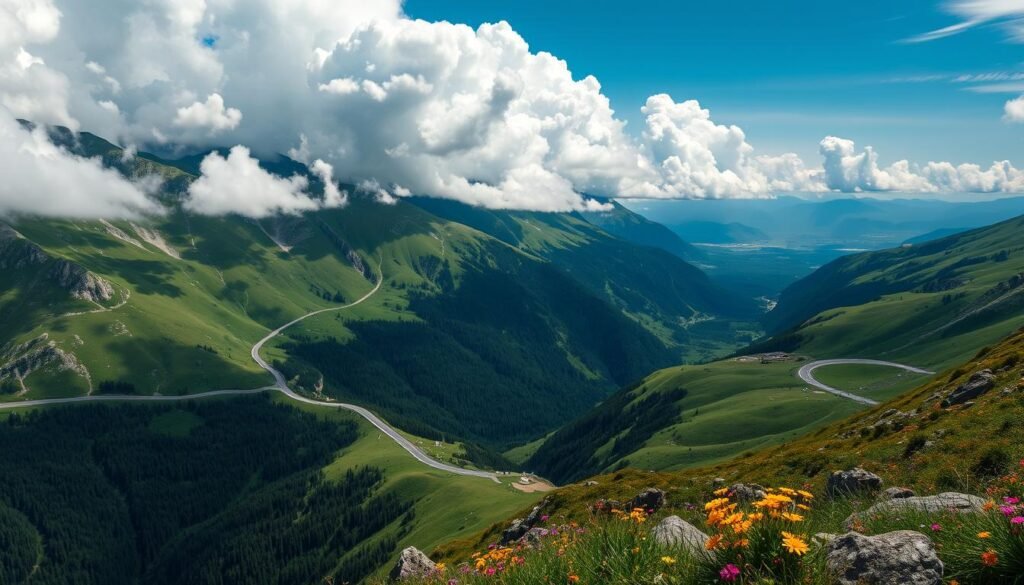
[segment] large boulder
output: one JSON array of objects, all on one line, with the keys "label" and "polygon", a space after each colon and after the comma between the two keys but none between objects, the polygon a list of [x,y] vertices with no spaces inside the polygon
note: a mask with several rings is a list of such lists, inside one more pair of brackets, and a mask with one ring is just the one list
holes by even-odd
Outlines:
[{"label": "large boulder", "polygon": [[995,376],[990,369],[985,369],[973,374],[970,379],[955,390],[942,402],[942,407],[948,407],[959,404],[963,404],[980,396],[995,386]]},{"label": "large boulder", "polygon": [[422,552],[414,547],[408,547],[402,551],[395,565],[389,574],[389,578],[393,581],[399,581],[427,577],[436,572],[436,565]]},{"label": "large boulder", "polygon": [[902,511],[909,510],[930,513],[948,512],[971,513],[982,511],[986,500],[976,496],[953,492],[946,492],[932,496],[928,496],[899,498],[882,501],[874,505],[867,510],[859,513],[855,513],[846,519],[844,526],[849,530],[856,524],[859,519],[888,514],[897,514]]},{"label": "large boulder", "polygon": [[706,553],[705,546],[709,538],[706,534],[677,516],[668,516],[652,529],[651,534],[656,543],[666,548],[681,548],[694,556]]},{"label": "large boulder", "polygon": [[828,570],[838,585],[941,585],[944,568],[930,539],[923,534],[912,531],[897,531],[874,536],[865,536],[852,532],[835,538],[828,543],[826,562]]},{"label": "large boulder", "polygon": [[830,497],[837,497],[877,492],[882,489],[883,480],[878,476],[859,467],[848,470],[833,472],[827,481],[826,492]]}]

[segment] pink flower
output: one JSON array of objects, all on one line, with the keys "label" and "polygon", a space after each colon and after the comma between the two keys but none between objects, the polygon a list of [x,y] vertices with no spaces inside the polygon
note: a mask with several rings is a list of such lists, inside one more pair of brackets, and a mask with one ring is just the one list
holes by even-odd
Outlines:
[{"label": "pink flower", "polygon": [[1013,505],[1020,503],[1020,498],[1016,497],[1004,497],[1004,501],[1006,504]]},{"label": "pink flower", "polygon": [[1000,511],[1003,515],[1008,517],[1013,516],[1016,512],[1016,508],[1013,506],[1000,506]]},{"label": "pink flower", "polygon": [[941,525],[937,523],[933,523],[930,528],[933,532],[937,532],[942,530],[942,529]]},{"label": "pink flower", "polygon": [[1016,516],[1010,520],[1011,524],[1018,525],[1024,524],[1024,516]]},{"label": "pink flower", "polygon": [[539,518],[541,522],[545,522],[549,519],[549,515],[543,515]]},{"label": "pink flower", "polygon": [[735,581],[741,572],[739,568],[735,565],[730,563],[726,565],[721,569],[719,574],[722,581],[727,582],[731,582]]}]

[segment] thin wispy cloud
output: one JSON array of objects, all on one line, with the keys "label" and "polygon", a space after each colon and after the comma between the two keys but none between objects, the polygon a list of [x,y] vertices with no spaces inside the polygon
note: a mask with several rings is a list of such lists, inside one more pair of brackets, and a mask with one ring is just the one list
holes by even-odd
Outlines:
[{"label": "thin wispy cloud", "polygon": [[916,43],[932,41],[956,35],[981,26],[993,24],[1003,27],[1012,41],[1024,43],[1024,0],[954,0],[945,5],[945,11],[962,19],[960,22],[906,39],[906,42]]}]

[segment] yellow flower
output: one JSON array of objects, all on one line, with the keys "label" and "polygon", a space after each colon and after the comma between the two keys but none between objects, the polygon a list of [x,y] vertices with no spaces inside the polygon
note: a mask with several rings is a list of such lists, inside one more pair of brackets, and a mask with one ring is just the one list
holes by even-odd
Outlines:
[{"label": "yellow flower", "polygon": [[634,554],[638,554],[640,551],[640,547],[635,547],[632,549],[632,553]]},{"label": "yellow flower", "polygon": [[756,522],[760,521],[764,519],[764,515],[763,513],[757,512],[758,513],[754,513],[748,514],[748,519],[749,519],[754,522]]},{"label": "yellow flower", "polygon": [[662,562],[667,565],[673,565],[677,562],[675,558],[668,556],[664,556],[660,558]]},{"label": "yellow flower", "polygon": [[713,493],[716,497],[720,497],[725,496],[729,493],[729,489],[728,487],[724,487],[714,491]]},{"label": "yellow flower", "polygon": [[813,494],[805,490],[798,490],[798,495],[805,499],[809,500],[814,498]]},{"label": "yellow flower", "polygon": [[987,539],[991,537],[991,533],[987,531],[984,531],[977,534],[977,537],[981,539]]},{"label": "yellow flower", "polygon": [[804,517],[798,514],[789,512],[783,512],[782,517],[786,520],[792,522],[802,522],[804,519]]},{"label": "yellow flower", "polygon": [[782,532],[784,548],[789,552],[798,556],[801,556],[809,551],[809,546],[803,539],[793,534],[786,532]]},{"label": "yellow flower", "polygon": [[729,504],[729,498],[718,498],[713,500],[712,500],[705,504],[705,511],[715,510],[719,508],[723,507]]},{"label": "yellow flower", "polygon": [[444,572],[446,568],[446,564],[444,562],[440,562],[435,565],[435,569],[439,572]]},{"label": "yellow flower", "polygon": [[753,524],[753,521],[748,519],[744,521],[738,522],[732,525],[733,531],[738,535],[744,534],[749,531]]},{"label": "yellow flower", "polygon": [[743,520],[744,515],[742,512],[738,512],[732,514],[724,519],[721,524],[728,525],[732,525]]},{"label": "yellow flower", "polygon": [[797,508],[804,511],[810,511],[811,507],[804,504],[797,504]]}]

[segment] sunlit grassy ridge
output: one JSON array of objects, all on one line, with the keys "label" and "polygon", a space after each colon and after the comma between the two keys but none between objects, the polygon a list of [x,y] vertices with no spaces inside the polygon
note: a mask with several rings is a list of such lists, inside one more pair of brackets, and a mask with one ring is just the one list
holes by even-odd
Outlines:
[{"label": "sunlit grassy ridge", "polygon": [[[606,497],[624,502],[646,487],[664,488],[676,512],[689,503],[706,501],[717,477],[729,485],[735,482],[798,486],[820,494],[828,475],[834,470],[860,466],[881,475],[888,486],[907,486],[924,495],[947,491],[998,496],[1020,496],[1020,463],[1024,458],[1024,388],[1021,378],[1024,359],[1024,331],[1019,331],[998,344],[984,350],[961,367],[944,373],[902,396],[820,428],[811,434],[740,456],[720,464],[671,472],[652,472],[628,469],[592,478],[592,482],[569,485],[550,494],[551,502],[546,510],[553,517],[584,521],[589,504]],[[950,391],[984,368],[998,372],[995,386],[969,406],[942,407],[933,395]],[[459,559],[495,540],[504,523],[472,538],[451,543],[437,550],[438,558]],[[920,519],[898,518],[885,525],[879,524],[871,530],[920,527]],[[960,567],[975,583],[985,583],[973,558]],[[884,417],[889,421],[893,410],[912,414],[891,419],[893,424],[875,425]],[[965,521],[960,534],[969,534],[975,525]],[[729,424],[742,427],[743,419],[736,417]],[[871,502],[863,500],[858,505],[866,508]],[[834,530],[840,530],[838,521],[832,520]]]},{"label": "sunlit grassy ridge", "polygon": [[[861,405],[807,386],[795,374],[806,358],[764,364],[755,356],[720,361],[698,366],[682,366],[659,371],[609,399],[589,413],[551,435],[533,454],[527,465],[561,482],[623,467],[651,470],[674,470],[722,461],[740,454],[793,439],[863,409]],[[881,400],[909,389],[921,381],[921,377],[889,368],[847,368],[836,366],[823,368],[819,372],[842,388]]]},{"label": "sunlit grassy ridge", "polygon": [[869,357],[903,362],[934,369],[951,366],[963,361],[977,348],[997,341],[1024,323],[1024,242],[1021,238],[1024,217],[918,245],[839,258],[784,291],[776,308],[764,318],[775,338],[759,347],[797,350],[821,357]]}]

